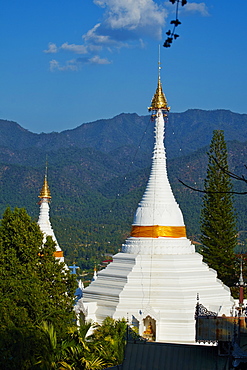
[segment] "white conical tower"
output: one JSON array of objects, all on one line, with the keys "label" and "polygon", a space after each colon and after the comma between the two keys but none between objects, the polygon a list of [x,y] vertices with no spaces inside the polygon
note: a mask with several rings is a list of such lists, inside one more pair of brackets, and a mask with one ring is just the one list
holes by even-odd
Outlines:
[{"label": "white conical tower", "polygon": [[40,200],[39,205],[40,203],[40,211],[38,220],[38,224],[40,228],[44,235],[43,243],[45,243],[46,239],[47,236],[51,236],[55,244],[56,251],[55,251],[54,255],[60,262],[64,262],[64,259],[63,252],[60,247],[56,238],[52,227],[50,222],[49,211],[49,205],[51,198],[51,196],[48,184],[47,177],[47,166],[46,168],[46,172],[44,178],[44,182],[39,196]]},{"label": "white conical tower", "polygon": [[[148,183],[142,199],[138,206],[132,227],[131,236],[126,242],[124,249],[125,252],[136,253],[147,253],[156,254],[173,252],[172,248],[172,244],[175,239],[176,243],[176,253],[183,252],[186,247],[190,253],[193,247],[186,238],[186,232],[182,213],[173,195],[168,179],[166,165],[166,156],[164,144],[164,124],[169,110],[166,99],[163,92],[159,72],[158,81],[158,86],[149,110],[152,110],[155,121],[155,139],[151,171]],[[178,238],[182,248],[178,248]]]},{"label": "white conical tower", "polygon": [[103,270],[98,272],[97,280],[91,283],[84,291],[83,301],[87,311],[87,318],[99,322],[109,315],[115,319],[125,317],[133,325],[139,328],[139,334],[146,334],[152,327],[152,338],[157,341],[166,342],[191,343],[195,342],[195,310],[198,293],[201,303],[208,309],[220,315],[230,315],[234,301],[231,297],[230,291],[217,277],[217,273],[202,262],[202,256],[195,252],[194,247],[187,238],[182,213],[174,197],[168,180],[166,168],[166,158],[164,144],[164,125],[169,109],[162,89],[159,66],[158,86],[149,109],[155,121],[155,139],[151,171],[148,183],[142,199],[138,206],[133,222],[131,234],[123,246],[122,252],[115,255],[112,262]]}]

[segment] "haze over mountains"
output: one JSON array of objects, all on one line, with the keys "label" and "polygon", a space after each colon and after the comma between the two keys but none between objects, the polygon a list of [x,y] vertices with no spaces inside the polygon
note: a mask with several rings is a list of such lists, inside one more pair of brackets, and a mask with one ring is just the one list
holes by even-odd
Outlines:
[{"label": "haze over mountains", "polygon": [[[85,245],[85,237],[88,244],[95,243],[112,245],[111,251],[117,250],[124,239],[128,234],[136,206],[142,195],[149,173],[153,143],[153,123],[149,117],[123,113],[113,118],[83,124],[75,129],[67,131],[36,134],[26,130],[16,123],[0,119],[0,189],[1,193],[0,206],[1,215],[7,205],[14,207],[25,207],[32,217],[37,218],[39,211],[37,203],[39,192],[42,186],[45,168],[46,156],[48,154],[48,180],[52,194],[51,215],[53,225],[62,248],[66,250],[69,258],[78,258],[78,245]],[[183,211],[189,236],[194,238],[199,232],[198,221],[200,209],[201,195],[187,189],[179,183],[178,178],[193,186],[202,188],[207,166],[207,147],[211,141],[213,129],[224,130],[225,138],[228,142],[229,164],[232,171],[244,175],[247,158],[247,114],[238,114],[225,110],[207,111],[192,109],[182,113],[170,113],[167,125],[165,142],[167,151],[169,178],[176,197]],[[239,229],[244,230],[246,223],[245,196],[238,196],[236,200],[236,207],[239,214]],[[237,189],[246,191],[245,184],[240,182],[236,183]],[[104,230],[93,231],[94,225],[101,225]],[[76,252],[71,253],[72,246]]]}]

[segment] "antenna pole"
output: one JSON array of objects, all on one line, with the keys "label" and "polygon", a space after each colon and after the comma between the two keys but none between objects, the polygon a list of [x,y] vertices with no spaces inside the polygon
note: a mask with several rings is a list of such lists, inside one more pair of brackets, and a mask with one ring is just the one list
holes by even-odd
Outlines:
[{"label": "antenna pole", "polygon": [[45,172],[45,176],[47,179],[48,165],[48,156],[46,153],[46,161]]},{"label": "antenna pole", "polygon": [[158,53],[158,77],[160,80],[160,72],[161,68],[160,55],[160,46],[159,44]]}]

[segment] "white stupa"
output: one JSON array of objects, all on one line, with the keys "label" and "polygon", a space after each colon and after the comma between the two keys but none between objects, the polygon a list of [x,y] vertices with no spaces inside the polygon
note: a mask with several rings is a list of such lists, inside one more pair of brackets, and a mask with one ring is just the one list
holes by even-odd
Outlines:
[{"label": "white stupa", "polygon": [[110,316],[116,319],[124,317],[133,325],[139,328],[139,334],[149,339],[161,342],[195,343],[195,310],[198,294],[201,303],[209,310],[229,316],[234,302],[230,294],[230,290],[217,278],[217,273],[202,262],[202,256],[195,252],[195,248],[187,237],[182,213],[174,197],[168,180],[166,166],[166,157],[164,143],[164,124],[169,110],[166,99],[163,93],[160,78],[160,66],[159,68],[158,86],[149,109],[155,121],[155,139],[151,172],[147,186],[142,199],[138,206],[133,222],[131,234],[122,247],[122,251],[113,257],[113,262],[97,274],[97,279],[84,289],[83,303],[87,312],[87,320],[92,320],[100,323],[105,317]]},{"label": "white stupa", "polygon": [[51,236],[55,244],[56,251],[55,251],[54,255],[60,262],[64,262],[64,259],[63,252],[60,247],[56,238],[50,221],[49,212],[49,204],[51,199],[51,195],[47,179],[47,174],[45,174],[44,181],[39,197],[40,199],[39,205],[40,203],[40,211],[38,220],[38,224],[44,236],[43,239],[43,243],[45,243],[46,239],[47,236]]}]

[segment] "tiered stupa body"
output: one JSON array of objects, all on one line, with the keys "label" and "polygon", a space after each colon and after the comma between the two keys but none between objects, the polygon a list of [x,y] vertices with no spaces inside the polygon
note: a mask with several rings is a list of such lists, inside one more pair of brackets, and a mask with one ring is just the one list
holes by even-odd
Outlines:
[{"label": "tiered stupa body", "polygon": [[168,110],[166,98],[163,93],[159,75],[157,88],[150,109],[155,120],[155,140],[150,177],[142,199],[138,206],[132,227],[131,235],[126,241],[122,248],[122,252],[115,255],[112,262],[106,268],[98,273],[97,280],[91,283],[84,291],[83,301],[88,314],[86,318],[99,322],[109,315],[115,319],[124,317],[133,325],[139,328],[139,334],[146,336],[151,331],[153,340],[164,342],[170,342],[191,343],[195,342],[195,309],[198,295],[202,304],[210,310],[221,314],[229,315],[234,303],[229,290],[217,277],[217,273],[202,262],[202,256],[195,252],[194,247],[186,236],[186,231],[182,213],[174,197],[168,180],[166,166],[166,157],[164,145],[164,115],[166,119]]},{"label": "tiered stupa body", "polygon": [[55,244],[56,251],[55,251],[54,255],[60,262],[64,262],[64,259],[63,252],[60,247],[54,233],[53,229],[51,225],[49,214],[49,205],[51,198],[51,194],[49,188],[47,179],[47,175],[45,175],[44,180],[43,186],[40,192],[39,199],[40,197],[40,211],[38,221],[38,225],[39,225],[42,232],[43,232],[44,236],[43,242],[45,243],[46,239],[47,236],[51,236]]}]

